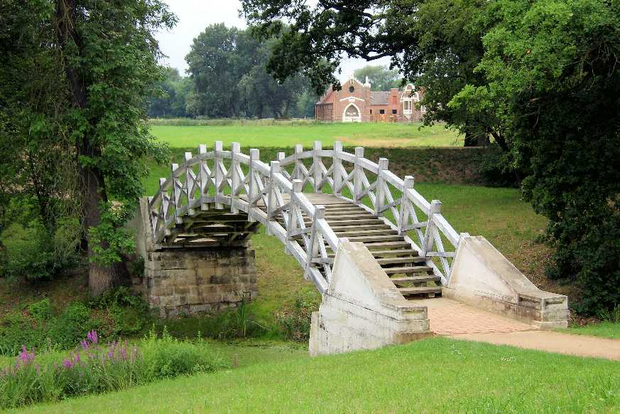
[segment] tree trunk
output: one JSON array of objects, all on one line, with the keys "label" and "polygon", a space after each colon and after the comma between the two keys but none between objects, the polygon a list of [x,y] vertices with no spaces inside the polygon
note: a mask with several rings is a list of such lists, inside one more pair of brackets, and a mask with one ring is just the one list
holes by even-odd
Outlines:
[{"label": "tree trunk", "polygon": [[473,134],[471,132],[467,131],[465,135],[464,144],[465,147],[472,147],[477,146],[478,142],[478,138]]},{"label": "tree trunk", "polygon": [[[87,231],[86,238],[88,242],[87,250],[89,261],[89,291],[96,296],[111,288],[125,284],[128,280],[128,272],[124,263],[120,262],[107,266],[97,264],[92,261],[93,251],[88,231],[92,227],[97,227],[100,223],[99,203],[107,201],[103,172],[93,167],[80,165],[79,170],[82,192],[84,219],[84,225]],[[57,34],[67,77],[74,107],[82,109],[87,106],[87,96],[85,83],[77,69],[71,66],[71,60],[66,57],[68,41],[72,39],[80,51],[82,44],[75,27],[77,9],[75,0],[57,0],[56,16],[57,20]],[[78,157],[96,158],[101,156],[101,150],[92,146],[88,136],[84,136],[77,144]]]}]

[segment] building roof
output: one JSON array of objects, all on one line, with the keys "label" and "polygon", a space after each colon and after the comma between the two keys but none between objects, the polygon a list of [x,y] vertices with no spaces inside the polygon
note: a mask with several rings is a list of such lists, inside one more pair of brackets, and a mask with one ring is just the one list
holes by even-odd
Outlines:
[{"label": "building roof", "polygon": [[388,103],[388,99],[390,95],[390,91],[372,91],[371,94],[371,105],[387,105]]}]

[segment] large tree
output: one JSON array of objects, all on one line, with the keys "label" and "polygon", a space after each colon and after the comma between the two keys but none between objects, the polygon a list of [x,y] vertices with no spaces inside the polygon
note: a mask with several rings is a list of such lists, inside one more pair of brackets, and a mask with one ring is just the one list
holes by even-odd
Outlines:
[{"label": "large tree", "polygon": [[401,86],[401,80],[397,69],[390,69],[382,65],[367,65],[354,71],[354,77],[362,82],[368,79],[371,84],[371,89],[374,91],[384,91]]},{"label": "large tree", "polygon": [[191,87],[191,82],[189,78],[181,76],[178,70],[173,68],[166,67],[162,68],[165,74],[165,78],[157,84],[158,90],[150,99],[148,107],[148,113],[149,117],[156,118],[187,117],[186,103]]},{"label": "large tree", "polygon": [[[160,75],[157,63],[159,52],[153,33],[157,29],[171,26],[175,20],[163,3],[157,0],[37,0],[25,3],[9,0],[0,0],[3,24],[0,30],[4,62],[0,70],[0,75],[8,84],[3,85],[0,101],[3,141],[19,135],[22,144],[9,147],[11,153],[2,155],[14,159],[31,158],[35,169],[47,168],[45,162],[52,163],[51,173],[73,165],[68,175],[75,176],[90,263],[89,274],[90,291],[95,295],[124,282],[124,267],[120,262],[121,250],[129,244],[120,227],[142,193],[141,178],[147,173],[143,156],[161,153],[146,125],[146,100]],[[52,147],[58,154],[54,159],[45,161],[46,151]],[[21,175],[37,189],[36,178]],[[59,182],[67,178],[54,173],[50,175]],[[62,199],[73,195],[53,193]]]},{"label": "large tree", "polygon": [[226,27],[224,24],[215,24],[208,27],[195,39],[190,52],[186,57],[192,82],[192,90],[188,105],[191,112],[195,115],[213,118],[222,117],[288,117],[300,96],[308,90],[309,86],[306,78],[297,73],[280,82],[265,70],[273,43],[273,39],[267,39],[262,43],[252,37],[249,31]]},{"label": "large tree", "polygon": [[385,57],[391,57],[393,67],[398,69],[403,77],[426,90],[423,103],[428,110],[424,122],[444,121],[466,134],[466,146],[485,142],[490,133],[503,148],[507,149],[500,125],[490,112],[487,117],[478,112],[475,116],[461,108],[450,108],[447,103],[467,84],[480,85],[483,77],[473,71],[482,57],[483,51],[480,35],[473,23],[477,14],[487,6],[485,0],[365,0],[352,2],[347,0],[319,1],[314,7],[305,1],[243,0],[243,12],[258,38],[278,37],[279,41],[274,47],[267,69],[282,81],[302,69],[309,76],[317,92],[321,93],[329,83],[340,88],[335,75],[343,57],[356,57],[372,61]]},{"label": "large tree", "polygon": [[556,265],[549,273],[552,277],[580,285],[583,293],[578,309],[590,312],[606,312],[620,305],[620,110],[620,2],[598,0],[548,0],[540,2],[525,0],[497,0],[491,5],[477,23],[484,36],[485,54],[477,70],[488,81],[482,86],[468,85],[452,102],[453,107],[494,112],[496,118],[501,119],[511,141],[518,167],[526,173],[523,183],[526,198],[531,201],[536,211],[549,218],[549,234],[557,244]]}]

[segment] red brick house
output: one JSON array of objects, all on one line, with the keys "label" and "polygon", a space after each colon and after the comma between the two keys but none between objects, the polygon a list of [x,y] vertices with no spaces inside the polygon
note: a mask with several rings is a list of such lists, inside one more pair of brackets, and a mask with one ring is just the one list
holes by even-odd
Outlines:
[{"label": "red brick house", "polygon": [[340,91],[335,91],[331,86],[315,105],[315,119],[321,121],[344,122],[419,122],[425,113],[425,107],[417,108],[416,104],[423,96],[423,91],[416,90],[413,84],[409,84],[402,90],[394,87],[388,91],[371,91],[371,85],[368,80],[363,84],[352,76],[348,81],[344,82]]}]

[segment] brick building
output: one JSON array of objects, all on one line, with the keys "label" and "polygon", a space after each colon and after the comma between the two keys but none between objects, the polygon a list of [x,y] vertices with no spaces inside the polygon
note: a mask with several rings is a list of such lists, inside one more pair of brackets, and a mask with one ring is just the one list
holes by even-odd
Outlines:
[{"label": "brick building", "polygon": [[340,91],[335,91],[331,86],[315,105],[315,119],[320,121],[353,122],[413,122],[420,121],[425,112],[425,107],[417,108],[416,104],[423,97],[423,91],[417,91],[412,84],[408,84],[403,90],[392,88],[388,91],[371,91],[371,85],[367,78],[364,84],[352,77],[348,81],[344,82]]}]

